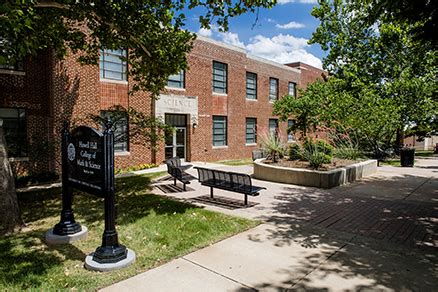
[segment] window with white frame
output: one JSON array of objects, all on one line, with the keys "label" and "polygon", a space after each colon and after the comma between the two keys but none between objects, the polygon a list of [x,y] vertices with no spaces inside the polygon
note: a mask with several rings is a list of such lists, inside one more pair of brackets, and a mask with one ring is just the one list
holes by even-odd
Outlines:
[{"label": "window with white frame", "polygon": [[295,142],[296,140],[292,130],[293,125],[294,127],[295,121],[296,120],[289,119],[287,122],[288,143],[289,142]]},{"label": "window with white frame", "polygon": [[257,122],[256,118],[246,118],[246,144],[253,144],[257,143],[257,135],[256,130]]},{"label": "window with white frame", "polygon": [[278,100],[278,79],[274,78],[270,78],[269,81],[269,101],[273,101]]},{"label": "window with white frame", "polygon": [[295,97],[296,95],[296,83],[292,82],[289,82],[288,85],[288,95],[293,96]]},{"label": "window with white frame", "polygon": [[227,64],[222,63],[214,61],[213,62],[213,92],[216,93],[221,93],[226,94],[227,92]]},{"label": "window with white frame", "polygon": [[256,100],[257,98],[257,74],[249,72],[247,72],[246,75],[246,98],[249,99]]},{"label": "window with white frame", "polygon": [[227,117],[225,116],[213,116],[213,146],[226,146],[227,144]]},{"label": "window with white frame", "polygon": [[26,110],[22,108],[0,108],[0,118],[3,122],[2,128],[3,128],[5,138],[7,147],[7,152],[9,157],[27,157],[27,138],[26,115]]},{"label": "window with white frame", "polygon": [[126,50],[121,49],[117,50],[109,50],[105,49],[100,51],[100,79],[108,79],[122,81],[127,81],[127,63],[124,59],[128,56]]},{"label": "window with white frame", "polygon": [[185,71],[183,70],[181,70],[178,74],[170,75],[168,79],[167,85],[168,87],[177,88],[185,88]]}]

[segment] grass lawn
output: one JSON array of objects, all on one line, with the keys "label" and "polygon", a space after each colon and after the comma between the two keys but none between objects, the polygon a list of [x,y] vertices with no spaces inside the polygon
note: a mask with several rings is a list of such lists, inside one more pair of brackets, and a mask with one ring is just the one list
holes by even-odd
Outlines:
[{"label": "grass lawn", "polygon": [[430,157],[434,156],[434,151],[422,150],[416,150],[415,155],[415,156],[420,157]]},{"label": "grass lawn", "polygon": [[149,186],[152,178],[164,174],[162,173],[116,179],[117,201],[117,227],[120,242],[135,251],[137,258],[135,264],[125,269],[104,273],[88,271],[83,268],[84,258],[100,246],[103,229],[104,213],[103,199],[81,193],[75,193],[73,205],[76,221],[88,227],[89,233],[86,240],[67,245],[47,246],[44,242],[45,232],[58,222],[61,208],[60,189],[19,194],[19,202],[27,228],[19,233],[0,237],[0,291],[9,290],[21,290],[35,288],[39,290],[68,289],[78,289],[95,290],[135,275],[175,258],[257,225],[257,222],[233,217],[210,211],[182,202],[151,194]]},{"label": "grass lawn", "polygon": [[380,161],[380,165],[391,166],[397,167],[401,167],[401,163],[399,159],[391,159],[393,160],[388,160]]},{"label": "grass lawn", "polygon": [[247,165],[251,165],[253,164],[253,160],[250,158],[246,158],[248,159],[232,160],[228,160],[218,161],[216,162],[221,164],[233,166]]}]

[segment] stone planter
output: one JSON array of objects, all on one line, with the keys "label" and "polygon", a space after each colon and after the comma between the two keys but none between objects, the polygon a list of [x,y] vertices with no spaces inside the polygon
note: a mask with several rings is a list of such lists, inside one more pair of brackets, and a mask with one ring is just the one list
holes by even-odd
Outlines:
[{"label": "stone planter", "polygon": [[377,172],[377,160],[368,160],[340,168],[326,171],[311,170],[307,169],[282,167],[280,166],[275,166],[263,163],[264,159],[258,159],[254,161],[254,172],[253,177],[257,179],[276,182],[323,188],[330,188],[349,183]]}]

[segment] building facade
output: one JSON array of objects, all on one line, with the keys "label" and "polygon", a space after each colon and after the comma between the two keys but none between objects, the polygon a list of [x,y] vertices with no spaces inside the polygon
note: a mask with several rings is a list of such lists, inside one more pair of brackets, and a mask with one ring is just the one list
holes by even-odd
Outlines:
[{"label": "building facade", "polygon": [[19,64],[0,67],[0,117],[3,121],[9,147],[9,155],[18,171],[27,170],[41,172],[59,169],[59,138],[63,121],[68,121],[71,125],[90,124],[92,115],[106,115],[108,108],[118,105],[136,110],[161,119],[177,129],[154,149],[149,144],[129,138],[129,121],[120,124],[116,131],[127,137],[126,141],[116,144],[116,168],[122,168],[148,163],[160,163],[168,157],[178,156],[190,161],[211,161],[246,158],[251,157],[252,150],[257,148],[263,136],[270,132],[275,132],[286,142],[292,142],[294,137],[286,131],[293,121],[281,122],[272,114],[273,102],[286,94],[296,95],[297,89],[321,77],[323,71],[302,63],[280,64],[249,55],[242,49],[199,36],[192,50],[188,55],[188,69],[170,77],[168,84],[156,101],[148,93],[139,91],[129,94],[133,84],[132,78],[126,74],[126,65],[118,57],[123,54],[122,50],[101,52],[99,66],[78,64],[76,55],[71,54],[61,61],[47,52],[25,60],[23,65]]}]

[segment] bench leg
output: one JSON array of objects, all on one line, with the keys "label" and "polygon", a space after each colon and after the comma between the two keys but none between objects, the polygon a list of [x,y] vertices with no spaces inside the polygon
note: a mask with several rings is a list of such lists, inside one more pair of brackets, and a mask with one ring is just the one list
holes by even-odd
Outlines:
[{"label": "bench leg", "polygon": [[213,187],[210,187],[210,197],[213,198]]},{"label": "bench leg", "polygon": [[245,196],[244,199],[244,205],[247,206],[248,202],[248,198],[246,193],[244,196]]},{"label": "bench leg", "polygon": [[174,184],[176,187],[176,178],[174,178]]},{"label": "bench leg", "polygon": [[185,192],[186,190],[186,183],[183,183],[183,188]]}]

